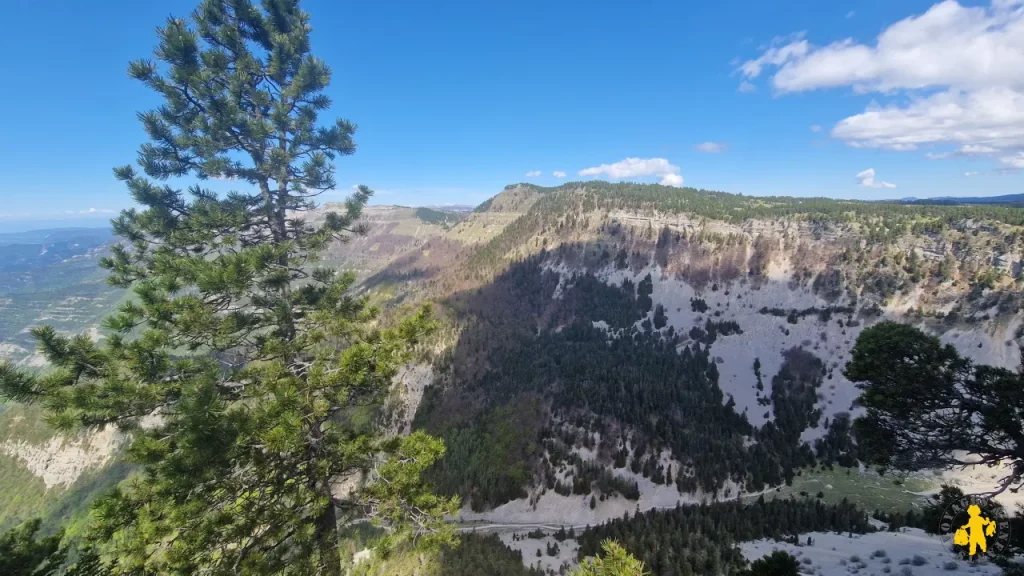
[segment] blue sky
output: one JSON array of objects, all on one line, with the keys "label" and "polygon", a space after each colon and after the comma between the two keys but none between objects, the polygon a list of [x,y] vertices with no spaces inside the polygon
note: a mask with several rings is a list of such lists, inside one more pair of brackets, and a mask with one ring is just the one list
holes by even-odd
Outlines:
[{"label": "blue sky", "polygon": [[[546,185],[595,177],[674,183],[748,194],[818,195],[870,199],[912,196],[985,195],[1024,192],[1024,43],[1024,20],[1018,0],[994,0],[994,4],[921,1],[653,2],[550,1],[350,2],[307,0],[302,5],[312,15],[314,51],[334,68],[332,113],[358,123],[357,154],[338,161],[338,191],[323,200],[343,199],[350,185],[364,183],[379,191],[374,202],[412,205],[480,202],[510,183],[528,181]],[[187,15],[195,2],[91,2],[15,0],[4,9],[11,25],[0,39],[0,65],[6,79],[0,94],[0,221],[98,221],[130,203],[127,194],[111,175],[112,167],[133,161],[144,136],[134,114],[159,104],[154,95],[125,75],[128,60],[151,55],[156,28],[169,15]]]}]

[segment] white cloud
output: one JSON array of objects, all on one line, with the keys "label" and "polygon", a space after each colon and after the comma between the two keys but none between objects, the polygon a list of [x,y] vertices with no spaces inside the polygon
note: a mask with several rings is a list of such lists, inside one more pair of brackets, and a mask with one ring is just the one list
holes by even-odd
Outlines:
[{"label": "white cloud", "polygon": [[[371,186],[369,187],[374,198],[378,198],[384,196],[391,196],[396,194],[396,192],[391,190],[375,188]],[[349,196],[350,192],[344,189],[334,189],[323,193],[327,196]],[[349,189],[352,192],[358,192],[361,185],[357,184],[352,184]]]},{"label": "white cloud", "polygon": [[727,144],[723,142],[711,142],[710,141],[699,144],[695,147],[697,151],[708,153],[720,153],[725,151],[727,147]]},{"label": "white cloud", "polygon": [[846,15],[846,18],[849,19],[854,17],[855,16],[855,12],[854,10],[850,10]]},{"label": "white cloud", "polygon": [[524,175],[527,177],[537,177],[541,175],[541,171],[537,170],[533,170],[535,171],[529,171]]},{"label": "white cloud", "polygon": [[579,176],[596,176],[605,175],[612,180],[621,180],[638,177],[649,176],[659,176],[661,184],[669,186],[681,186],[683,182],[679,166],[674,165],[664,158],[652,158],[648,159],[634,158],[627,158],[613,164],[604,164],[579,171]]},{"label": "white cloud", "polygon": [[846,39],[821,47],[812,46],[800,35],[784,45],[772,45],[758,58],[743,63],[738,69],[748,78],[757,77],[765,66],[778,68],[773,80],[774,87],[784,93],[830,87],[853,86],[862,91],[912,89],[940,86],[958,86],[964,88],[1007,87],[1024,88],[1024,11],[1019,0],[998,0],[988,7],[965,7],[952,0],[946,0],[933,6],[923,14],[909,17],[890,26],[879,35],[874,46],[856,43],[853,39]]},{"label": "white cloud", "polygon": [[812,46],[803,38],[804,34],[800,33],[788,38],[778,37],[774,39],[770,45],[764,49],[760,57],[744,62],[739,66],[738,71],[749,80],[759,76],[764,67],[779,67],[785,65],[790,61],[799,60],[805,57]]},{"label": "white cloud", "polygon": [[897,188],[894,184],[888,182],[875,180],[875,171],[872,167],[857,174],[855,179],[859,180],[860,186],[870,188]]},{"label": "white cloud", "polygon": [[928,152],[924,156],[930,159],[943,159],[957,157],[984,156],[998,153],[999,149],[991,146],[975,144],[967,144],[954,151],[943,152],[939,153]]},{"label": "white cloud", "polygon": [[90,208],[82,210],[65,210],[65,214],[91,215],[106,214],[111,214],[117,211],[110,209],[98,209],[94,207],[90,207]]},{"label": "white cloud", "polygon": [[838,121],[830,135],[856,147],[913,150],[923,147],[940,149],[925,154],[932,159],[959,156],[987,156],[1005,161],[1024,150],[1024,0],[992,0],[989,6],[963,6],[954,0],[943,0],[921,14],[910,16],[885,28],[873,42],[861,43],[849,38],[821,46],[810,44],[802,33],[784,42],[777,41],[764,49],[759,57],[741,63],[735,71],[748,81],[771,69],[771,84],[778,94],[844,87],[859,93],[877,93],[890,100],[882,105],[873,102],[863,112]]},{"label": "white cloud", "polygon": [[822,126],[815,124],[817,125],[811,125],[810,127],[810,131],[813,132],[817,133],[821,131],[822,130]]},{"label": "white cloud", "polygon": [[756,91],[756,86],[752,83],[747,80],[742,81],[737,89],[738,92],[743,93],[748,93]]},{"label": "white cloud", "polygon": [[980,172],[978,171],[968,171],[963,174],[966,177],[971,177],[980,174]]},{"label": "white cloud", "polygon": [[859,114],[841,120],[832,130],[831,135],[859,147],[898,149],[925,144],[938,145],[959,145],[961,150],[974,150],[973,155],[991,154],[1001,149],[1014,149],[1024,147],[1024,93],[1005,88],[994,88],[970,92],[952,90],[941,92],[916,100],[905,106],[872,107]]},{"label": "white cloud", "polygon": [[983,155],[992,154],[998,152],[998,149],[987,145],[971,144],[966,144],[960,148],[959,153],[966,155]]},{"label": "white cloud", "polygon": [[1011,169],[1024,169],[1024,153],[1019,153],[1013,156],[1000,157],[1000,160],[1005,166]]},{"label": "white cloud", "polygon": [[917,149],[917,145],[913,143],[897,143],[890,146],[890,149],[896,151],[911,151]]},{"label": "white cloud", "polygon": [[551,174],[556,178],[565,178],[567,175],[567,173],[563,171],[555,171]]},{"label": "white cloud", "polygon": [[664,174],[659,182],[659,184],[666,186],[679,187],[683,187],[684,180],[682,176],[678,174]]}]

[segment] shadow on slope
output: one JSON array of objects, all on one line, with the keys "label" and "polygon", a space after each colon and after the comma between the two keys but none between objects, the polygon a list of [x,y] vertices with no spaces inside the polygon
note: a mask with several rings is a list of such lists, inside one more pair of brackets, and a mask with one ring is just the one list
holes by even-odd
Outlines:
[{"label": "shadow on slope", "polygon": [[[810,448],[799,444],[799,433],[815,415],[805,398],[814,385],[782,386],[773,398],[778,411],[787,415],[764,429],[754,429],[719,389],[717,365],[701,342],[652,324],[651,278],[610,284],[586,271],[613,266],[613,251],[600,244],[572,244],[516,262],[488,284],[453,294],[442,304],[464,330],[441,367],[447,382],[427,389],[414,424],[446,439],[447,455],[431,474],[441,492],[460,494],[475,511],[527,496],[531,486],[564,494],[636,497],[635,483],[625,469],[659,484],[674,485],[681,491],[729,495],[731,482],[754,491],[791,480],[795,468],[816,463]],[[551,267],[571,260],[581,272],[558,274]],[[666,462],[661,453],[668,451],[675,460]],[[793,353],[792,358],[807,363],[805,356]]]}]

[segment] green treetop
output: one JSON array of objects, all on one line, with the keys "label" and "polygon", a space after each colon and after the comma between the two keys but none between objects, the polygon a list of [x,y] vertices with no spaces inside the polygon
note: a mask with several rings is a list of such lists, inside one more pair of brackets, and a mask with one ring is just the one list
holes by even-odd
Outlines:
[{"label": "green treetop", "polygon": [[798,560],[786,552],[777,550],[770,554],[752,562],[749,568],[740,571],[738,576],[799,576],[799,564]]},{"label": "green treetop", "polygon": [[605,540],[602,544],[603,556],[586,559],[572,572],[572,576],[646,576],[643,563],[631,555],[615,541]]},{"label": "green treetop", "polygon": [[37,519],[27,521],[21,525],[0,535],[0,575],[50,576],[57,573],[65,557],[66,550],[61,546],[63,531],[43,538],[37,537],[41,522]]},{"label": "green treetop", "polygon": [[[142,469],[95,508],[91,536],[116,573],[247,573],[340,574],[339,525],[369,516],[386,525],[392,543],[406,536],[431,544],[450,541],[453,533],[440,522],[459,503],[434,497],[419,481],[420,472],[443,454],[442,443],[421,433],[402,438],[387,436],[365,421],[385,399],[396,372],[434,325],[428,307],[395,324],[386,325],[364,299],[348,293],[354,278],[315,266],[320,253],[332,242],[362,231],[355,223],[372,191],[361,186],[349,199],[344,213],[331,213],[316,227],[302,219],[319,194],[334,187],[334,159],[354,152],[353,125],[342,119],[323,125],[317,117],[332,104],[323,91],[330,81],[330,68],[310,53],[310,20],[294,0],[204,0],[188,20],[172,18],[159,30],[155,61],[132,62],[128,72],[163,97],[160,107],[138,115],[150,139],[139,149],[138,169],[126,166],[114,170],[140,208],[125,210],[112,224],[123,240],[102,263],[114,285],[133,289],[135,297],[104,323],[110,334],[101,344],[85,336],[65,336],[46,326],[33,331],[52,368],[40,377],[0,364],[0,393],[15,400],[43,405],[50,423],[63,431],[114,425],[129,433],[128,457]],[[201,186],[208,178],[229,179],[238,191],[220,195]],[[185,191],[175,186],[187,176],[197,181]]]}]

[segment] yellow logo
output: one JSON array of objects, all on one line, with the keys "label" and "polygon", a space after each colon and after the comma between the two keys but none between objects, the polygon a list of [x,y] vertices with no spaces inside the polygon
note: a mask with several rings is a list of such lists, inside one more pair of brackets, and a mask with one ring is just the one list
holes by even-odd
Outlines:
[{"label": "yellow logo", "polygon": [[965,496],[950,503],[942,515],[938,532],[945,540],[951,537],[951,550],[963,558],[975,559],[980,555],[1003,554],[1007,549],[1009,541],[1009,524],[1001,506],[983,498]]},{"label": "yellow logo", "polygon": [[954,536],[954,544],[961,546],[969,546],[969,555],[972,557],[976,555],[978,548],[983,553],[987,552],[987,541],[986,536],[994,536],[996,532],[996,522],[981,515],[981,509],[977,504],[971,504],[967,511],[969,518],[967,523],[957,529]]}]

